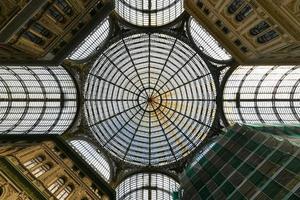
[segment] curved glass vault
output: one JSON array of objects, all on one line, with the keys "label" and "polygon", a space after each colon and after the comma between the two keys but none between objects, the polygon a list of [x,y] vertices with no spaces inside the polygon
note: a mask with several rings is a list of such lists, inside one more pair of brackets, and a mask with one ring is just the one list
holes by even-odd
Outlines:
[{"label": "curved glass vault", "polygon": [[300,120],[300,79],[299,81],[300,73],[300,66],[240,66],[232,73],[227,82],[224,89],[223,98],[224,113],[229,123],[232,124],[236,122],[251,124],[261,124],[263,123],[275,125],[284,124],[299,124]]},{"label": "curved glass vault", "polygon": [[184,10],[183,5],[183,0],[116,0],[116,12],[125,20],[130,23],[134,25],[143,26],[160,26],[168,24],[173,21],[177,18],[182,14]]},{"label": "curved glass vault", "polygon": [[99,24],[92,33],[91,33],[86,37],[84,41],[81,42],[78,46],[71,54],[68,59],[75,60],[81,60],[85,59],[94,54],[98,47],[101,47],[106,39],[108,38],[110,30],[110,23],[108,18],[107,18]]},{"label": "curved glass vault", "polygon": [[232,59],[232,56],[214,39],[212,35],[205,30],[195,19],[191,17],[189,21],[188,28],[189,33],[193,41],[198,48],[204,53],[208,56],[214,59],[221,61],[227,61]]},{"label": "curved glass vault", "polygon": [[181,40],[170,35],[159,33],[148,34],[142,33],[127,36],[113,43],[99,58],[90,71],[86,81],[85,96],[85,108],[88,124],[91,130],[103,147],[120,159],[137,165],[162,165],[177,161],[187,155],[205,139],[211,128],[215,114],[216,105],[215,101],[216,91],[212,76],[205,62],[191,47]]},{"label": "curved glass vault", "polygon": [[75,139],[77,140],[73,140],[69,141],[69,143],[73,148],[76,152],[77,151],[86,162],[91,165],[91,167],[95,169],[95,171],[99,173],[99,175],[103,177],[105,180],[109,182],[111,177],[111,168],[109,163],[105,157],[91,144],[87,141],[82,139]]},{"label": "curved glass vault", "polygon": [[135,199],[152,200],[173,200],[172,192],[178,191],[180,186],[178,182],[177,182],[172,178],[166,175],[158,173],[139,173],[131,176],[122,181],[116,189],[116,198],[119,200],[131,200]]},{"label": "curved glass vault", "polygon": [[77,92],[73,80],[64,68],[60,66],[42,67],[10,66],[0,66],[0,134],[28,134],[26,133],[34,134],[61,134],[70,126],[74,119],[77,111]]}]

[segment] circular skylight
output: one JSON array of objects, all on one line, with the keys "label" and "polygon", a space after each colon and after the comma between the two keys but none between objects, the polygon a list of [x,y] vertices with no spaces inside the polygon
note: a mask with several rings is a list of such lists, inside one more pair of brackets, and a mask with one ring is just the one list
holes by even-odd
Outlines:
[{"label": "circular skylight", "polygon": [[193,41],[198,48],[204,53],[209,56],[217,60],[226,61],[226,60],[230,60],[232,57],[213,37],[209,32],[205,30],[205,28],[200,25],[194,18],[190,18],[189,29],[189,31]]},{"label": "circular skylight", "polygon": [[135,25],[142,26],[159,26],[167,24],[173,21],[182,14],[184,10],[183,5],[183,0],[116,0],[116,12],[124,19],[130,23]]},{"label": "circular skylight", "polygon": [[104,148],[122,160],[139,165],[162,165],[176,161],[189,154],[207,135],[212,125],[215,113],[215,86],[209,70],[202,58],[189,46],[180,40],[168,35],[156,33],[150,34],[142,33],[125,37],[114,43],[101,55],[90,71],[86,81],[85,96],[85,106],[88,123],[91,130]]}]

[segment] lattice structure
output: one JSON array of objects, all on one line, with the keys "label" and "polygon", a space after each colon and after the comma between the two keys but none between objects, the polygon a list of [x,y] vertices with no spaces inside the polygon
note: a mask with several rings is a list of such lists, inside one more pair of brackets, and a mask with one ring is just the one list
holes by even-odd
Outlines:
[{"label": "lattice structure", "polygon": [[204,61],[191,47],[181,40],[169,35],[158,33],[148,34],[143,33],[126,36],[115,42],[103,53],[90,71],[86,82],[85,97],[85,110],[90,129],[101,144],[114,155],[122,160],[139,165],[163,165],[177,161],[186,156],[206,138],[212,126],[216,109],[215,100],[216,92],[214,83],[209,69]]},{"label": "lattice structure", "polygon": [[92,145],[88,142],[88,141],[76,139],[78,140],[71,140],[69,143],[74,149],[76,151],[81,155],[83,159],[93,167],[105,180],[109,182],[111,177],[111,168],[109,163],[105,157]]},{"label": "lattice structure", "polygon": [[300,73],[300,66],[241,66],[236,69],[231,75],[226,83],[223,96],[224,102],[223,101],[224,111],[227,119],[230,124],[237,122],[241,123],[256,124],[266,123],[269,124],[299,124],[300,120],[300,103],[299,99],[300,95],[300,83],[299,79]]},{"label": "lattice structure", "polygon": [[124,19],[128,22],[135,25],[142,26],[160,26],[168,24],[173,21],[181,15],[184,11],[183,6],[183,0],[116,0],[116,12]]},{"label": "lattice structure", "polygon": [[96,29],[85,38],[85,40],[80,43],[77,48],[73,51],[69,57],[69,59],[74,60],[81,60],[85,59],[90,56],[96,51],[98,47],[101,47],[106,39],[108,38],[110,30],[110,25],[108,17],[107,19],[103,20],[96,28]]},{"label": "lattice structure", "polygon": [[73,80],[66,70],[59,66],[55,67],[47,67],[5,66],[0,66],[0,133],[3,134],[9,133],[14,134],[25,134],[29,133],[40,134],[62,134],[70,125],[74,120],[77,110],[77,92]]},{"label": "lattice structure", "polygon": [[116,191],[116,195],[117,199],[122,200],[142,199],[149,200],[156,200],[160,199],[167,200],[173,200],[172,193],[179,189],[179,183],[172,178],[166,175],[158,173],[138,173],[140,174],[135,174],[127,178],[117,187]]},{"label": "lattice structure", "polygon": [[232,57],[213,37],[212,35],[193,18],[191,17],[188,24],[189,25],[187,30],[188,30],[192,40],[199,49],[204,53],[210,57],[217,60],[222,61],[227,61],[231,59]]}]

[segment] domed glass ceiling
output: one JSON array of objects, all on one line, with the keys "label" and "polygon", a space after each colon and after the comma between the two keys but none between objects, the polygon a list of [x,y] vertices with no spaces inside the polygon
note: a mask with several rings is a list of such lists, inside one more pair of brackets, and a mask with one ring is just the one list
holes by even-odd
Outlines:
[{"label": "domed glass ceiling", "polygon": [[169,35],[158,33],[147,34],[141,33],[127,36],[113,43],[99,58],[90,71],[86,81],[85,94],[85,109],[89,127],[104,148],[120,159],[137,165],[162,165],[177,161],[188,154],[201,143],[211,128],[215,113],[215,86],[210,72],[207,66],[200,56],[189,46],[181,40]]},{"label": "domed glass ceiling", "polygon": [[184,10],[183,5],[183,0],[116,0],[116,12],[124,19],[128,22],[135,25],[142,26],[159,26],[167,24],[173,21],[182,14]]}]

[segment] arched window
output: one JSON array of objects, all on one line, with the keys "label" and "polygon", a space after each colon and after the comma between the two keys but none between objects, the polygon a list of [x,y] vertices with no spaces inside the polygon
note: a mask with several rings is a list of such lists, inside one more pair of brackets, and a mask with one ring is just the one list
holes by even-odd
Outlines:
[{"label": "arched window", "polygon": [[145,200],[149,200],[151,195],[153,200],[158,200],[156,199],[163,200],[173,200],[172,193],[178,190],[180,186],[178,182],[177,182],[172,178],[166,175],[158,173],[139,173],[131,176],[122,181],[120,185],[116,189],[116,200],[130,200],[134,199]]},{"label": "arched window", "polygon": [[22,35],[23,37],[32,42],[40,46],[43,46],[45,44],[45,40],[44,40],[40,37],[30,31],[25,31]]},{"label": "arched window", "polygon": [[64,0],[56,0],[55,3],[61,11],[65,13],[66,15],[71,16],[73,15],[73,11],[69,4]]},{"label": "arched window", "polygon": [[252,7],[248,4],[244,6],[241,10],[235,17],[235,19],[239,22],[243,21],[243,20],[249,16],[252,12],[253,11]]},{"label": "arched window", "polygon": [[0,107],[0,134],[8,134],[6,133],[14,134],[61,134],[67,129],[74,120],[77,110],[77,91],[72,78],[65,69],[60,66],[43,67],[33,66],[28,67],[24,66],[0,66],[0,94],[1,98]]},{"label": "arched window", "polygon": [[65,183],[66,182],[64,177],[61,177],[59,178],[53,183],[48,187],[48,190],[53,194],[62,187]]},{"label": "arched window", "polygon": [[95,170],[97,172],[107,181],[109,181],[110,180],[111,172],[110,166],[105,157],[102,156],[97,149],[90,144],[86,141],[82,140],[73,140],[69,142],[70,144],[74,149],[74,150],[78,152],[86,162],[90,164]]},{"label": "arched window", "polygon": [[261,33],[270,27],[270,26],[266,21],[262,21],[254,27],[249,30],[251,31],[249,31],[252,36],[255,36]]},{"label": "arched window", "polygon": [[30,28],[33,31],[47,38],[51,38],[52,36],[52,32],[50,31],[42,25],[40,23],[36,22],[32,24]]},{"label": "arched window", "polygon": [[69,58],[69,59],[74,60],[81,60],[86,58],[95,52],[96,49],[103,44],[103,42],[107,39],[109,32],[109,26],[110,24],[108,18],[107,18],[98,25],[92,33],[88,35],[85,39],[71,54]]},{"label": "arched window", "polygon": [[35,158],[28,161],[24,163],[24,165],[27,169],[31,169],[32,168],[46,159],[45,158],[44,156],[39,156]]},{"label": "arched window", "polygon": [[74,186],[72,185],[68,185],[61,191],[60,192],[56,197],[56,198],[60,200],[64,200],[70,195],[74,188]]},{"label": "arched window", "polygon": [[228,9],[227,9],[230,14],[232,14],[236,12],[242,5],[245,1],[243,0],[234,0],[228,7]]},{"label": "arched window", "polygon": [[183,4],[183,0],[126,0],[116,0],[116,12],[125,20],[132,24],[140,26],[160,26],[165,25],[173,21],[183,13],[184,9]]},{"label": "arched window", "polygon": [[41,166],[32,171],[32,174],[37,178],[51,169],[51,164],[47,163],[47,164]]},{"label": "arched window", "polygon": [[60,23],[64,23],[65,21],[65,17],[54,7],[50,7],[48,10],[49,15],[56,21]]},{"label": "arched window", "polygon": [[266,43],[279,36],[279,35],[275,30],[271,30],[269,31],[263,35],[258,37],[257,40],[257,42],[262,44],[265,43]]}]

